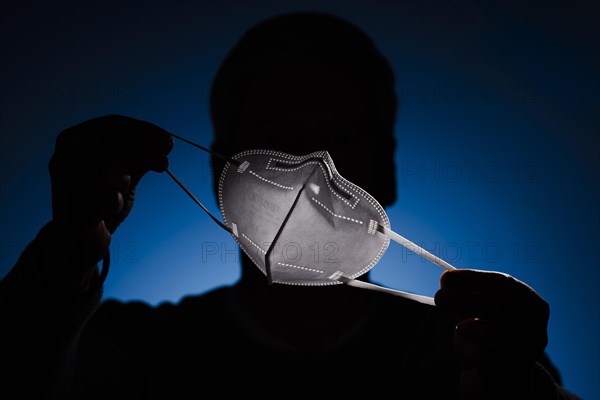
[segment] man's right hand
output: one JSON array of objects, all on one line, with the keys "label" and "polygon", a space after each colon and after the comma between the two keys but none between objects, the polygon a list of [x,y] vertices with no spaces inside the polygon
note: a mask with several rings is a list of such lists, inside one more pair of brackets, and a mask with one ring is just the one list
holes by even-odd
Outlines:
[{"label": "man's right hand", "polygon": [[53,277],[60,281],[72,281],[68,285],[76,292],[86,289],[92,269],[107,254],[112,234],[128,215],[133,207],[136,186],[147,171],[164,172],[168,166],[168,155],[173,145],[172,137],[162,128],[147,122],[119,115],[109,115],[88,120],[65,130],[59,134],[49,167],[52,189],[52,202],[53,218],[51,223],[52,243],[45,243],[44,259],[55,268],[58,261],[63,266],[62,271],[46,271],[45,275]]}]

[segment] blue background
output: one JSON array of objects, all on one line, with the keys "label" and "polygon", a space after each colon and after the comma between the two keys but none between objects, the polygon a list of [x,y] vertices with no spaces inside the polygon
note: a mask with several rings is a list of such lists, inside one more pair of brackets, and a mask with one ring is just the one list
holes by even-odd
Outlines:
[{"label": "blue background", "polygon": [[[548,353],[561,370],[566,387],[587,399],[600,399],[599,304],[599,207],[598,28],[593,26],[591,2],[491,2],[486,5],[470,2],[363,1],[275,2],[250,1],[58,2],[50,4],[4,1],[1,14],[0,191],[0,277],[8,272],[24,247],[51,215],[47,166],[58,131],[89,118],[115,112],[149,121],[207,146],[212,138],[207,99],[212,77],[227,51],[247,28],[270,15],[296,10],[323,10],[342,16],[364,28],[395,67],[400,105],[397,127],[398,201],[388,211],[393,229],[458,267],[504,271],[532,285],[551,305]],[[235,282],[239,278],[238,252],[234,241],[203,214],[165,174],[149,174],[140,184],[135,209],[113,239],[111,272],[106,285],[107,298],[138,299],[155,304]],[[428,295],[435,294],[441,269],[393,243],[381,262],[372,269],[373,279],[385,286]],[[171,156],[171,168],[217,216],[218,211],[212,190],[208,155],[178,142]]]}]

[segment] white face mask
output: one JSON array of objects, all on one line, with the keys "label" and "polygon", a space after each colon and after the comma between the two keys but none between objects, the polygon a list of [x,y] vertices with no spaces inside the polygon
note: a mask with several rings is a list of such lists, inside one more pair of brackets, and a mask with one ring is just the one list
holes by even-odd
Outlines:
[{"label": "white face mask", "polygon": [[241,164],[238,168],[229,163],[223,168],[218,187],[219,204],[224,223],[231,228],[235,239],[243,250],[267,277],[270,283],[279,283],[301,285],[328,285],[342,283],[331,276],[344,276],[353,280],[373,268],[384,254],[389,244],[389,238],[376,230],[379,225],[389,228],[389,221],[385,212],[376,200],[363,190],[340,176],[327,152],[316,152],[300,157],[269,150],[248,150],[233,156]]},{"label": "white face mask", "polygon": [[[325,151],[316,152],[303,156],[295,156],[277,151],[257,149],[244,151],[229,158],[218,155],[228,161],[221,174],[218,185],[218,196],[223,222],[210,215],[217,223],[230,232],[243,251],[266,276],[269,283],[316,286],[343,284],[383,291],[433,305],[432,298],[385,288],[355,279],[373,268],[384,255],[392,239],[446,269],[455,268],[392,231],[388,217],[382,206],[364,190],[343,178],[336,170],[330,155]],[[168,169],[168,173],[205,211],[209,212]],[[173,135],[206,151],[210,150]]]}]

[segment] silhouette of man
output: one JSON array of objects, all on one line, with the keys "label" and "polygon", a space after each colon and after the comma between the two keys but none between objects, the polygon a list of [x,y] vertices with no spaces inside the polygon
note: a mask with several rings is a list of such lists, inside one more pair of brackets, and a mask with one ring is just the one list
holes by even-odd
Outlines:
[{"label": "silhouette of man", "polygon": [[[533,289],[516,279],[500,273],[466,270],[443,273],[435,308],[395,296],[346,286],[304,287],[276,284],[268,286],[265,276],[242,254],[242,276],[238,283],[155,307],[138,302],[101,301],[102,289],[97,263],[107,254],[111,236],[132,209],[136,185],[148,171],[164,172],[173,143],[169,133],[150,123],[113,115],[89,120],[60,132],[50,164],[53,217],[40,231],[0,286],[3,368],[12,371],[5,383],[15,385],[20,393],[63,398],[163,398],[198,397],[207,393],[229,394],[230,389],[246,395],[352,395],[363,386],[368,394],[391,394],[412,399],[495,398],[577,398],[561,386],[560,377],[544,354],[549,306]],[[215,136],[212,149],[227,156],[251,148],[267,148],[300,155],[327,149],[341,174],[374,196],[385,208],[395,201],[394,150],[394,125],[397,106],[392,69],[367,35],[354,25],[324,13],[295,13],[272,18],[247,31],[225,59],[213,82],[211,107]],[[214,173],[217,178],[224,164],[214,157]]]}]

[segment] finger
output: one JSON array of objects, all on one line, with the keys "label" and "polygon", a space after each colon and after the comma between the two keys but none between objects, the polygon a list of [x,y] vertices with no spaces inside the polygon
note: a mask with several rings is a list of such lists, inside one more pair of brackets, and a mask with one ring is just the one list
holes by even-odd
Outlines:
[{"label": "finger", "polygon": [[442,308],[466,317],[479,317],[483,318],[509,322],[510,321],[524,323],[528,325],[537,324],[546,325],[549,315],[549,309],[547,305],[543,300],[535,298],[523,298],[499,291],[492,292],[476,291],[463,291],[447,289],[441,289],[436,292],[434,299],[436,305]]},{"label": "finger", "polygon": [[[507,310],[511,312],[524,313],[534,310],[545,315],[549,314],[548,305],[541,296],[528,285],[507,274],[498,272],[462,269],[444,272],[439,280],[441,288],[438,297],[441,305],[453,306],[462,309],[468,309],[469,303],[478,302],[484,302],[488,311],[499,310]],[[477,305],[472,305],[473,312],[477,309]]]},{"label": "finger", "polygon": [[459,336],[489,349],[501,347],[508,343],[513,343],[514,332],[505,324],[480,318],[470,318],[461,321],[457,324],[455,332]]},{"label": "finger", "polygon": [[520,301],[510,298],[502,298],[497,295],[486,293],[474,293],[453,291],[446,289],[440,289],[435,296],[436,305],[448,311],[456,313],[459,321],[458,328],[464,336],[472,338],[483,335],[484,331],[479,325],[462,325],[465,321],[482,320],[495,324],[495,327],[503,327],[504,333],[509,332],[513,334],[512,338],[515,348],[526,343],[529,347],[528,353],[535,353],[544,349],[547,343],[547,326],[549,315],[549,310],[546,303],[542,303],[547,307],[540,308],[537,303],[533,304]]},{"label": "finger", "polygon": [[135,143],[146,142],[155,147],[157,151],[169,152],[172,145],[172,138],[165,130],[149,122],[120,115],[109,115],[101,117],[93,118],[68,128],[62,131],[57,138],[56,143],[57,150],[79,150],[83,148],[92,149],[111,143],[116,138],[120,138],[130,139]]},{"label": "finger", "polygon": [[476,368],[480,368],[490,363],[490,348],[494,347],[495,343],[499,340],[499,335],[494,334],[494,327],[489,325],[489,321],[478,319],[470,319],[457,324],[454,336],[454,346],[460,365],[462,369]]},{"label": "finger", "polygon": [[517,365],[522,361],[533,361],[540,350],[538,343],[532,342],[530,336],[516,325],[511,325],[483,319],[475,318],[462,321],[457,324],[454,337],[454,345],[462,367],[483,367],[495,364],[510,364]]},{"label": "finger", "polygon": [[131,190],[132,180],[125,167],[107,160],[88,160],[87,162],[62,170],[54,170],[52,175],[61,177],[53,179],[53,208],[55,212],[54,218],[67,218],[75,223],[79,218],[83,222],[97,222],[114,214],[121,212],[125,204],[124,200]]},{"label": "finger", "polygon": [[106,148],[98,155],[122,164],[128,168],[134,174],[140,176],[149,171],[161,172],[167,169],[168,163],[168,155],[173,146],[173,139],[169,134],[163,131],[164,134],[156,137],[149,137],[146,135],[140,135],[133,132],[114,138],[110,138],[111,142],[106,144]]},{"label": "finger", "polygon": [[516,290],[522,291],[526,288],[531,291],[532,289],[520,281],[518,285],[513,285],[516,279],[509,275],[502,272],[469,269],[458,269],[450,271],[444,271],[440,278],[440,286],[443,288],[459,288],[464,290],[475,289],[485,289],[509,285]]},{"label": "finger", "polygon": [[481,293],[476,291],[464,292],[442,288],[435,293],[434,299],[436,306],[440,307],[466,317],[479,317],[486,318],[493,317],[493,311],[489,309],[488,301],[483,300]]},{"label": "finger", "polygon": [[165,130],[151,123],[123,116],[110,115],[89,120],[61,132],[57,138],[55,150],[56,158],[60,161],[71,164],[83,161],[90,158],[106,158],[114,161],[118,161],[130,169],[132,173],[141,174],[149,170],[163,171],[166,167],[166,158],[173,146],[173,139]]},{"label": "finger", "polygon": [[458,269],[450,271],[444,271],[440,278],[440,287],[453,290],[481,292],[504,293],[525,298],[527,297],[536,298],[540,297],[530,286],[508,274],[494,271],[490,271],[469,269]]},{"label": "finger", "polygon": [[103,217],[103,220],[107,229],[112,235],[129,214],[132,208],[133,204],[133,196],[130,191],[126,197],[120,196],[121,206],[118,210],[119,211],[108,214]]}]

